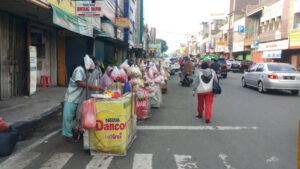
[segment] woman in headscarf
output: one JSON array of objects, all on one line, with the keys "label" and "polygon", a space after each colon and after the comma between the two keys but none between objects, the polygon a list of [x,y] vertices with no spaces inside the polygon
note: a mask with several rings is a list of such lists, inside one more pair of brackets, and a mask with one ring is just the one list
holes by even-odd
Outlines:
[{"label": "woman in headscarf", "polygon": [[105,73],[101,79],[100,82],[100,87],[105,88],[109,86],[109,84],[114,82],[115,81],[111,78],[111,74],[113,70],[112,66],[111,68],[109,65],[106,69]]}]

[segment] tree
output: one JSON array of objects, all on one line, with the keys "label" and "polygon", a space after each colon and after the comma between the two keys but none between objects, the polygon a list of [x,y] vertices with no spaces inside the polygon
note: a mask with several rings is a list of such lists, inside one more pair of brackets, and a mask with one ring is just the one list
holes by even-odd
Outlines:
[{"label": "tree", "polygon": [[167,51],[168,49],[167,42],[165,40],[161,39],[157,39],[156,42],[158,45],[160,42],[161,46],[161,51],[162,53]]}]

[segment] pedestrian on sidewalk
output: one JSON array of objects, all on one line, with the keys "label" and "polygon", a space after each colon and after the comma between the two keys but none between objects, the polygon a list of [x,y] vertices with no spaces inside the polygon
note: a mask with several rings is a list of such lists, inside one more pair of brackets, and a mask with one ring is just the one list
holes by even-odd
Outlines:
[{"label": "pedestrian on sidewalk", "polygon": [[214,70],[213,69],[209,69],[209,66],[207,62],[203,62],[197,76],[195,80],[195,84],[193,90],[193,95],[194,97],[196,93],[198,97],[198,113],[197,118],[203,118],[204,104],[205,101],[205,119],[206,123],[210,123],[212,110],[212,106],[214,97],[213,92],[213,80],[218,81],[217,76]]},{"label": "pedestrian on sidewalk", "polygon": [[63,120],[62,135],[66,137],[67,141],[78,142],[78,140],[74,139],[73,138],[73,128],[72,123],[75,118],[79,102],[84,90],[84,88],[89,88],[95,91],[99,91],[102,90],[103,92],[103,88],[97,86],[91,85],[90,84],[86,85],[85,81],[86,77],[84,67],[84,63],[83,60],[81,66],[77,66],[73,72],[69,82],[69,84],[65,97],[64,109],[63,116]]}]

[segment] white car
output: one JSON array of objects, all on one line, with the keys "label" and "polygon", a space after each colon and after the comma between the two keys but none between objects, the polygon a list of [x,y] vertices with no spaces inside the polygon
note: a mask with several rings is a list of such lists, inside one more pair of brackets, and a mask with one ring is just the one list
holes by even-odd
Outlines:
[{"label": "white car", "polygon": [[244,87],[251,86],[257,88],[260,93],[266,92],[268,90],[290,90],[292,95],[297,95],[299,94],[300,82],[300,72],[299,72],[292,66],[288,64],[284,63],[260,63],[258,64],[253,66],[248,72],[244,73],[243,77],[242,78],[242,86]]}]

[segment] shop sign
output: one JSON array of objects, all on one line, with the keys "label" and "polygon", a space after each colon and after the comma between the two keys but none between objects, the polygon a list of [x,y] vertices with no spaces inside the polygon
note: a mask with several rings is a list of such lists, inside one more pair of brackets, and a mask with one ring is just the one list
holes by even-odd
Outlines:
[{"label": "shop sign", "polygon": [[237,42],[233,43],[233,52],[239,52],[244,51],[244,42]]},{"label": "shop sign", "polygon": [[262,58],[281,58],[282,51],[280,50],[275,50],[273,51],[264,51],[263,54]]},{"label": "shop sign", "polygon": [[289,48],[289,41],[287,40],[283,40],[281,41],[277,41],[266,43],[260,43],[259,45],[259,49],[257,50],[261,51],[276,50],[284,50]]},{"label": "shop sign", "polygon": [[283,0],[281,0],[269,6],[264,7],[263,14],[263,16],[261,18],[261,22],[264,22],[278,17],[282,16],[283,10]]},{"label": "shop sign", "polygon": [[88,1],[76,1],[76,14],[77,16],[92,17],[101,17],[102,15],[102,5],[101,1],[95,1],[95,3],[91,3]]},{"label": "shop sign", "polygon": [[299,30],[294,32],[290,33],[290,49],[296,49],[300,48],[300,28]]},{"label": "shop sign", "polygon": [[137,48],[142,49],[143,48],[143,44],[136,44],[135,43],[134,48]]},{"label": "shop sign", "polygon": [[58,8],[53,5],[51,5],[53,10],[53,23],[66,29],[83,35],[93,37],[93,26],[88,22],[78,17],[70,15],[70,14]]},{"label": "shop sign", "polygon": [[116,26],[122,28],[129,28],[130,24],[130,22],[129,18],[117,18],[116,21]]},{"label": "shop sign", "polygon": [[227,42],[217,42],[217,46],[227,46]]},{"label": "shop sign", "polygon": [[76,15],[76,11],[75,6],[76,8],[76,3],[75,1],[67,0],[45,0],[50,4],[51,4],[60,9],[64,10],[65,12],[70,14],[74,16]]},{"label": "shop sign", "polygon": [[149,44],[149,48],[154,49],[160,49],[161,48],[161,44]]},{"label": "shop sign", "polygon": [[30,90],[30,96],[34,95],[36,93],[37,77],[37,50],[36,46],[31,46],[29,47],[30,61],[30,84],[29,88],[30,86],[29,92]]},{"label": "shop sign", "polygon": [[27,1],[42,7],[45,8],[50,9],[51,8],[49,3],[45,0],[27,0]]}]

